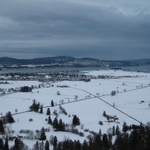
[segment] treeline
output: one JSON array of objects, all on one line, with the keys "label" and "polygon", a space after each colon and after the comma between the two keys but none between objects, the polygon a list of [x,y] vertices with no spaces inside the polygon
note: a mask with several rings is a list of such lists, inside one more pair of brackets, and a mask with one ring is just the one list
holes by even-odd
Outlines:
[{"label": "treeline", "polygon": [[[37,141],[33,147],[33,150],[82,150],[150,150],[150,125],[146,126],[138,125],[140,126],[135,125],[127,126],[125,123],[121,131],[118,127],[115,128],[115,132],[102,134],[100,129],[99,133],[96,133],[89,137],[88,140],[84,140],[82,144],[79,140],[76,140],[66,139],[62,141],[58,141],[56,136],[52,138],[51,137],[49,141],[45,139],[47,138],[46,137],[44,133],[44,137],[41,142],[39,141],[40,142]],[[17,138],[15,138],[14,143],[14,145],[10,147],[9,144],[7,137],[4,141],[0,138],[0,149],[11,150],[28,150],[29,148],[28,146],[24,144],[22,140],[20,140]],[[50,149],[50,145],[52,145],[51,147]]]},{"label": "treeline", "polygon": [[[89,142],[85,140],[82,144],[78,139],[77,141],[73,141],[70,139],[66,139],[66,140],[61,142],[55,143],[54,150],[150,150],[150,126],[141,126],[143,125],[135,126],[137,125],[127,126],[125,123],[121,132],[119,129],[116,129],[115,136],[111,133],[105,134],[102,135],[101,132],[98,133],[93,136],[94,137],[89,138]],[[115,137],[115,140],[111,140],[114,138]],[[126,131],[123,130],[126,128]],[[112,142],[113,141],[115,142]]]}]

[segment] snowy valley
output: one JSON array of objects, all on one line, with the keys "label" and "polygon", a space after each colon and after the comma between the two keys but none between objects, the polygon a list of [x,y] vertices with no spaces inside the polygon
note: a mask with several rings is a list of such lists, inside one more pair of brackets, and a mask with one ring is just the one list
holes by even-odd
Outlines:
[{"label": "snowy valley", "polygon": [[[47,74],[41,74],[47,78],[44,80],[37,80],[30,76],[30,80],[25,80],[27,81],[17,79],[13,80],[7,75],[1,75],[0,92],[0,117],[2,122],[4,122],[7,113],[10,112],[14,120],[13,124],[7,122],[3,124],[4,128],[4,133],[1,133],[0,137],[5,143],[5,139],[8,138],[8,143],[10,148],[14,145],[14,141],[16,137],[22,141],[26,145],[26,149],[36,149],[36,142],[40,145],[45,144],[48,140],[50,149],[54,149],[55,140],[57,137],[57,143],[60,141],[64,141],[67,139],[79,141],[82,143],[91,139],[96,133],[105,134],[113,134],[113,128],[119,128],[120,132],[122,132],[122,128],[125,123],[128,125],[140,125],[146,126],[150,120],[150,73],[115,70],[98,70],[94,71],[87,71],[79,72],[77,76],[81,76],[83,80],[75,80],[75,75],[72,79],[69,75],[64,78],[64,75],[62,80],[58,80],[63,76],[59,76],[57,80],[52,80],[52,76]],[[31,91],[20,91],[21,87],[31,88]],[[41,133],[43,131],[45,135],[45,139],[40,139]],[[114,142],[116,135],[112,136],[112,142]],[[34,106],[38,106],[36,111]],[[76,118],[78,123],[74,122]],[[56,120],[56,126],[53,125]],[[61,123],[63,127],[59,127]]]}]

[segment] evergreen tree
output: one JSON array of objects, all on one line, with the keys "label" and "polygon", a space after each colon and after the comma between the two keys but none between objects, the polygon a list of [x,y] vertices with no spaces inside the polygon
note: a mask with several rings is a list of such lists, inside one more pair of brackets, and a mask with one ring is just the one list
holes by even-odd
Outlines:
[{"label": "evergreen tree", "polygon": [[48,116],[51,115],[50,108],[47,108],[46,116],[47,114]]},{"label": "evergreen tree", "polygon": [[118,125],[117,124],[116,131],[116,135],[120,134],[120,130]]},{"label": "evergreen tree", "polygon": [[3,123],[0,119],[0,134],[4,134],[4,128]]},{"label": "evergreen tree", "polygon": [[14,149],[19,150],[20,150],[20,141],[17,137],[15,140],[15,142]]},{"label": "evergreen tree", "polygon": [[94,150],[94,143],[91,137],[89,140],[89,146],[88,150]]},{"label": "evergreen tree", "polygon": [[94,139],[93,143],[94,141],[94,148],[100,150],[101,150],[102,146],[102,141],[100,136],[99,135],[98,133],[97,135],[95,135]]},{"label": "evergreen tree", "polygon": [[75,150],[81,150],[81,144],[79,140],[75,141],[74,140],[74,145],[75,147],[74,146]]},{"label": "evergreen tree", "polygon": [[39,145],[39,150],[44,150],[44,142],[42,141]]},{"label": "evergreen tree", "polygon": [[103,134],[102,140],[103,146],[103,148],[109,148],[109,143],[108,139],[107,134]]},{"label": "evergreen tree", "polygon": [[32,105],[30,107],[31,110],[35,112],[38,112],[40,107],[40,103],[36,103],[36,101],[34,100]]},{"label": "evergreen tree", "polygon": [[122,131],[125,132],[129,129],[128,128],[126,122],[124,122],[123,125]]},{"label": "evergreen tree", "polygon": [[7,138],[5,139],[4,150],[9,150],[8,139]]},{"label": "evergreen tree", "polygon": [[85,139],[82,145],[82,150],[87,150],[88,148],[88,144],[86,140]]},{"label": "evergreen tree", "polygon": [[27,145],[26,147],[24,144],[20,139],[16,138],[15,137],[14,146],[10,149],[13,150],[22,150],[27,149]]},{"label": "evergreen tree", "polygon": [[99,133],[98,133],[101,138],[102,135],[101,128],[100,130],[99,128]]},{"label": "evergreen tree", "polygon": [[[137,129],[133,129],[133,130],[130,135],[130,140],[132,149],[138,149],[139,137]],[[140,134],[140,136],[141,136],[141,135]]]},{"label": "evergreen tree", "polygon": [[49,142],[47,140],[45,143],[45,150],[50,150],[49,147]]},{"label": "evergreen tree", "polygon": [[52,121],[50,115],[48,118],[48,124],[52,125]]},{"label": "evergreen tree", "polygon": [[116,141],[115,139],[114,147],[118,149],[116,150],[123,150],[124,149],[123,144],[123,140],[121,134],[117,134]]},{"label": "evergreen tree", "polygon": [[103,114],[104,117],[106,117],[106,111],[104,111]]},{"label": "evergreen tree", "polygon": [[18,149],[19,149],[19,144],[20,142],[18,138],[15,138],[15,148]]},{"label": "evergreen tree", "polygon": [[113,126],[112,131],[112,135],[114,136],[116,132],[115,131],[115,126]]},{"label": "evergreen tree", "polygon": [[55,116],[53,123],[53,128],[56,130],[58,130],[59,127],[58,120]]},{"label": "evergreen tree", "polygon": [[41,130],[40,139],[38,140],[46,140],[46,135],[44,130],[44,126]]},{"label": "evergreen tree", "polygon": [[54,107],[54,101],[52,99],[51,104],[51,106]]},{"label": "evergreen tree", "polygon": [[57,150],[57,143],[58,141],[56,135],[54,138],[54,143],[53,144],[54,150]]},{"label": "evergreen tree", "polygon": [[57,149],[59,150],[63,150],[63,142],[59,142],[57,145]]},{"label": "evergreen tree", "polygon": [[80,120],[75,114],[72,121],[72,125],[77,126],[75,125],[80,125]]},{"label": "evergreen tree", "polygon": [[43,105],[41,105],[40,108],[40,112],[42,115],[43,111]]},{"label": "evergreen tree", "polygon": [[146,127],[145,132],[146,132],[145,135],[145,147],[148,149],[150,149],[150,141],[149,143],[150,139],[150,126],[146,126],[145,129]]},{"label": "evergreen tree", "polygon": [[58,129],[60,131],[64,131],[65,130],[65,126],[63,122],[62,123],[62,119],[59,120]]},{"label": "evergreen tree", "polygon": [[132,150],[130,144],[129,135],[127,133],[123,134],[121,134],[121,133],[117,135],[116,138],[114,145],[114,148],[117,148],[119,150]]},{"label": "evergreen tree", "polygon": [[0,137],[0,150],[3,150],[4,148],[4,143],[2,139]]},{"label": "evergreen tree", "polygon": [[14,123],[15,122],[12,116],[11,112],[8,112],[6,115],[6,119],[8,123]]},{"label": "evergreen tree", "polygon": [[38,141],[37,141],[34,146],[34,150],[39,150],[39,145]]}]

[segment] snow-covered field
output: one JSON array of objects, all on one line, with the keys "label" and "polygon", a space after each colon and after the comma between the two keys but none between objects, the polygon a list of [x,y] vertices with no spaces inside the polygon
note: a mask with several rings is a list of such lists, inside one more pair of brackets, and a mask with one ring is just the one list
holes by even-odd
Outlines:
[{"label": "snow-covered field", "polygon": [[[134,72],[107,70],[101,71],[87,71],[82,73],[89,75],[93,75],[97,77],[99,75],[107,75],[117,77],[116,79],[93,79],[89,82],[77,81],[65,81],[52,83],[53,86],[34,89],[32,92],[23,93],[19,92],[11,94],[0,96],[0,113],[2,117],[9,111],[13,114],[22,112],[27,111],[32,104],[34,100],[43,104],[43,114],[32,112],[27,112],[19,114],[13,115],[15,123],[6,125],[11,129],[14,130],[13,136],[18,136],[20,135],[19,131],[22,129],[37,130],[41,130],[42,127],[51,129],[48,133],[46,131],[47,140],[49,140],[51,135],[56,136],[60,141],[66,139],[64,138],[69,138],[73,140],[77,140],[79,139],[82,143],[90,133],[89,131],[99,132],[101,128],[102,133],[106,133],[108,129],[114,126],[118,125],[121,130],[123,122],[126,122],[128,125],[133,124],[139,124],[140,121],[144,124],[150,121],[150,105],[149,107],[150,99],[150,73]],[[83,137],[72,133],[66,132],[54,132],[52,127],[45,121],[47,117],[46,112],[49,105],[51,113],[51,119],[54,120],[55,116],[52,111],[57,110],[58,114],[58,120],[62,119],[64,123],[68,124],[72,124],[73,115],[77,115],[79,117],[81,125],[76,127],[79,131],[84,133]],[[0,84],[0,88],[6,88],[4,89],[14,88],[22,86],[37,86],[42,83],[36,81],[9,81],[10,84]],[[113,122],[108,122],[106,118],[102,116],[105,110],[108,115],[115,116],[120,120]],[[31,149],[37,140],[27,140],[23,140]],[[59,103],[67,111],[67,115],[61,114],[59,108]],[[111,93],[113,90],[116,91],[116,95],[112,97]],[[51,107],[51,100],[53,100],[56,106]],[[69,87],[62,88],[61,85],[66,85]],[[103,121],[103,125],[99,125],[99,121]],[[59,90],[60,95],[56,94]],[[29,121],[32,117],[33,121]],[[13,144],[11,141],[9,145]]]}]

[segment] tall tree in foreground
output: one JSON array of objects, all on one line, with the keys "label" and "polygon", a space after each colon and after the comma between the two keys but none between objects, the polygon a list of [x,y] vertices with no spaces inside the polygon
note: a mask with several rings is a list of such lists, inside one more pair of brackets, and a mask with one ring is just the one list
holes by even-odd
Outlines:
[{"label": "tall tree in foreground", "polygon": [[49,147],[49,142],[47,140],[45,143],[45,150],[50,150]]},{"label": "tall tree in foreground", "polygon": [[7,138],[5,139],[4,150],[9,150],[8,139]]},{"label": "tall tree in foreground", "polygon": [[0,150],[3,150],[4,148],[4,144],[2,139],[0,137]]},{"label": "tall tree in foreground", "polygon": [[0,134],[4,134],[4,128],[3,123],[0,119]]},{"label": "tall tree in foreground", "polygon": [[38,140],[46,140],[46,135],[44,130],[44,126],[41,130],[41,131],[40,139]]}]

